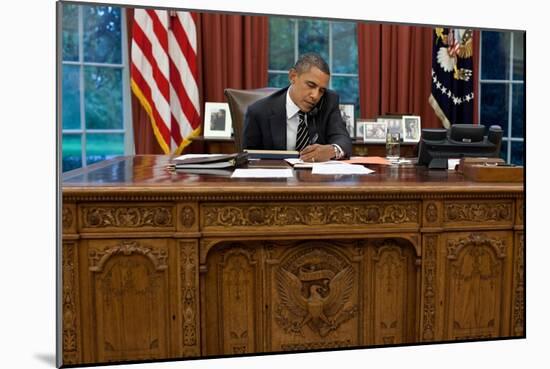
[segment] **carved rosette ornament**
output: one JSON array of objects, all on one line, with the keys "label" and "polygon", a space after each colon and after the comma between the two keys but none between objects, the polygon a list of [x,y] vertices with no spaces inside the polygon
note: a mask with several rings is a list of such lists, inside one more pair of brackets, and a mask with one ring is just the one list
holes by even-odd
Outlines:
[{"label": "carved rosette ornament", "polygon": [[121,243],[115,246],[106,248],[102,250],[98,249],[90,249],[88,254],[89,262],[89,270],[93,272],[102,272],[105,264],[112,255],[124,255],[128,256],[134,254],[140,254],[146,256],[152,263],[157,271],[162,271],[167,269],[167,259],[168,255],[166,250],[153,248],[152,247],[142,246],[137,241],[122,241]]},{"label": "carved rosette ornament", "polygon": [[435,223],[437,220],[438,216],[437,209],[437,205],[436,207],[435,203],[432,202],[427,205],[426,210],[425,219],[426,217],[427,222],[431,223]]},{"label": "carved rosette ornament", "polygon": [[73,216],[72,212],[69,208],[65,207],[63,207],[62,214],[62,225],[64,229],[67,229],[71,227],[73,222]]},{"label": "carved rosette ornament", "polygon": [[481,222],[494,221],[499,222],[512,220],[512,205],[511,201],[506,203],[449,203],[445,205],[445,221],[462,221]]},{"label": "carved rosette ornament", "polygon": [[437,274],[436,266],[437,250],[436,246],[437,240],[437,236],[427,236],[425,251],[424,249],[424,289],[423,293],[424,297],[423,312],[423,330],[422,337],[424,341],[432,341],[435,337],[434,329],[435,325],[435,312],[436,314],[435,302],[436,292],[435,281]]},{"label": "carved rosette ornament", "polygon": [[418,223],[418,203],[410,203],[362,205],[290,205],[276,206],[264,205],[242,206],[205,206],[205,227],[269,226],[316,225],[332,225],[391,224]]},{"label": "carved rosette ornament", "polygon": [[195,243],[189,243],[181,243],[180,253],[181,265],[180,273],[181,275],[182,297],[183,336],[184,353],[187,355],[200,355],[196,348],[197,344],[197,326],[196,322],[197,314],[197,288],[196,283],[197,265],[198,257]]},{"label": "carved rosette ornament", "polygon": [[190,228],[194,225],[195,221],[195,213],[194,209],[190,206],[184,206],[181,210],[181,224],[186,228]]},{"label": "carved rosette ornament", "polygon": [[62,260],[63,270],[63,320],[63,364],[73,364],[78,362],[77,315],[78,317],[75,298],[78,294],[76,282],[75,253],[75,245],[72,243],[63,243],[63,250]]},{"label": "carved rosette ornament", "polygon": [[275,321],[286,333],[299,334],[303,335],[303,330],[306,326],[321,337],[326,337],[331,331],[335,331],[344,323],[352,318],[357,314],[358,308],[356,304],[352,304],[352,299],[357,273],[351,264],[335,251],[329,248],[310,247],[292,253],[283,260],[275,275],[277,291],[280,303],[275,308]]},{"label": "carved rosette ornament", "polygon": [[173,226],[172,213],[172,209],[167,207],[133,207],[92,207],[83,209],[83,219],[84,227],[93,228],[115,227],[126,228],[155,227],[169,227]]}]

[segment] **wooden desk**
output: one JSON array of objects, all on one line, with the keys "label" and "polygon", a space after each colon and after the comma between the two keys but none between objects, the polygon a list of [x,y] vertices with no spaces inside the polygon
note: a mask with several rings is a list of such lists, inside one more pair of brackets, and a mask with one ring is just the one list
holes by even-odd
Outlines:
[{"label": "wooden desk", "polygon": [[187,357],[405,343],[524,336],[524,188],[522,184],[466,182],[460,174],[444,171],[429,171],[420,167],[375,167],[376,174],[365,176],[315,176],[308,170],[296,171],[293,179],[261,180],[232,180],[227,177],[166,172],[167,156],[139,156],[114,159],[63,175],[63,236],[62,240],[63,296],[63,360],[65,364]]}]

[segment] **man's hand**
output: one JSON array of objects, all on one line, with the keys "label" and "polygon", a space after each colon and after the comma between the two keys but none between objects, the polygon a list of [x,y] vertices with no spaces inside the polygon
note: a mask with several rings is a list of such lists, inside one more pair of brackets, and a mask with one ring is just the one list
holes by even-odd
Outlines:
[{"label": "man's hand", "polygon": [[322,162],[327,161],[335,157],[334,145],[328,145],[312,144],[303,149],[300,153],[300,159],[306,162]]}]

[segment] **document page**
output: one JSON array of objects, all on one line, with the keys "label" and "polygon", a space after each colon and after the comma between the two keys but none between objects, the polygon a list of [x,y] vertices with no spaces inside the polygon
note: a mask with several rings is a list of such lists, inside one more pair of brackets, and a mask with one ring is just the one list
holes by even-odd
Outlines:
[{"label": "document page", "polygon": [[293,174],[292,169],[288,168],[280,169],[265,169],[260,168],[256,169],[235,169],[231,177],[232,178],[292,178]]},{"label": "document page", "polygon": [[332,175],[347,174],[360,174],[360,175],[373,173],[374,171],[367,168],[361,165],[357,165],[342,163],[338,164],[330,165],[314,164],[312,168],[312,174]]}]

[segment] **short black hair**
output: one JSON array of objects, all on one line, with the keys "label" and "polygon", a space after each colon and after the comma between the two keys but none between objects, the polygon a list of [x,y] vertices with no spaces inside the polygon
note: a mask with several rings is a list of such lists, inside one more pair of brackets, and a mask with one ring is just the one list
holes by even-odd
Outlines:
[{"label": "short black hair", "polygon": [[305,53],[300,56],[296,62],[293,68],[300,74],[309,71],[311,67],[315,66],[319,69],[325,74],[330,75],[330,69],[327,63],[319,54],[315,53]]}]

